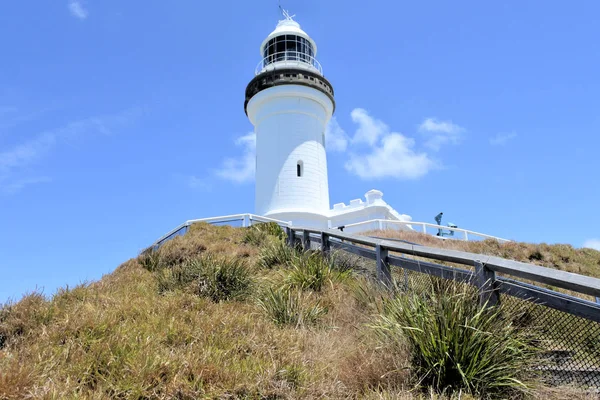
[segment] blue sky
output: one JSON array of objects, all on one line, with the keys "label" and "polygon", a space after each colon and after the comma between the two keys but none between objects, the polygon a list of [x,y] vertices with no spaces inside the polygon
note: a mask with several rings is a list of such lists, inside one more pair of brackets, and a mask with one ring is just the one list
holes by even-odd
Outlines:
[{"label": "blue sky", "polygon": [[[243,111],[244,91],[260,59],[259,45],[280,19],[276,0],[215,2],[183,1],[58,0],[50,2],[5,2],[0,13],[0,282],[0,303],[37,288],[50,296],[58,287],[100,278],[178,224],[188,219],[253,211],[252,128]],[[317,56],[336,91],[337,110],[327,138],[331,204],[361,197],[375,187],[393,207],[419,221],[431,222],[438,212],[461,227],[522,241],[600,246],[598,225],[600,121],[600,46],[599,3],[595,1],[418,2],[283,0],[283,4],[319,45]]]}]

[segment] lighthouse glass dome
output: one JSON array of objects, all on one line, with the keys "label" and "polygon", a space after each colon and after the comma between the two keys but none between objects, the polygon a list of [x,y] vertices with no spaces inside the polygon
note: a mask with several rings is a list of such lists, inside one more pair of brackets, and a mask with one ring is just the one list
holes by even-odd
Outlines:
[{"label": "lighthouse glass dome", "polygon": [[262,59],[255,71],[257,75],[263,72],[280,68],[294,68],[307,69],[318,73],[322,75],[322,69],[315,57],[317,51],[315,42],[302,30],[297,22],[288,17],[286,19],[279,22],[276,28],[263,42],[261,46],[261,53]]},{"label": "lighthouse glass dome", "polygon": [[310,63],[314,57],[314,51],[311,43],[306,39],[300,36],[294,35],[281,35],[268,41],[263,53],[263,56],[267,64],[273,63],[273,62],[285,60],[302,61]]}]

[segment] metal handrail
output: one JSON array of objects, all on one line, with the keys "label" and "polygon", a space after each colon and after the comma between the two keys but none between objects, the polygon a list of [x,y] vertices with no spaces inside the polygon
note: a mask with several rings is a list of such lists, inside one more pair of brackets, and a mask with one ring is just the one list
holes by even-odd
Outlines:
[{"label": "metal handrail", "polygon": [[[238,214],[223,216],[189,220],[171,230],[155,241],[154,245],[159,244],[184,228],[188,227],[192,224],[202,222],[213,224],[230,221],[238,220],[243,221],[274,222],[283,227],[292,227],[291,221],[283,221],[267,217],[247,213],[245,214]],[[422,222],[385,220],[381,219],[374,219],[357,223],[345,225],[344,229],[363,225],[376,223],[383,228],[386,224],[410,226],[414,225],[418,226],[422,226],[423,233],[427,234],[426,226],[437,229],[443,229],[456,231],[464,233],[464,240],[469,240],[469,234],[485,238],[494,239],[503,242],[510,242],[510,240],[460,228],[451,228],[444,226]],[[462,240],[456,236],[455,239]]]},{"label": "metal handrail", "polygon": [[321,65],[318,60],[314,57],[301,52],[293,51],[287,51],[274,53],[262,59],[258,64],[255,70],[255,75],[258,75],[266,70],[286,68],[294,67],[307,69],[315,71],[322,75],[323,75],[323,70]]},{"label": "metal handrail", "polygon": [[[410,226],[417,226],[421,227],[423,233],[427,234],[427,227],[458,232],[462,232],[464,235],[462,240],[469,241],[469,234],[475,236],[487,239],[493,239],[502,242],[510,242],[511,240],[493,236],[470,230],[459,228],[444,226],[425,222],[405,221],[374,219],[375,220],[364,221],[352,224],[345,225],[345,229],[363,225],[376,223],[383,229],[384,225],[388,224]],[[456,240],[461,238],[455,237]]]},{"label": "metal handrail", "polygon": [[373,248],[379,248],[389,251],[441,261],[463,264],[471,266],[480,263],[484,265],[486,269],[496,272],[553,286],[596,297],[600,296],[600,279],[564,271],[506,259],[499,257],[466,252],[462,251],[401,243],[390,241],[386,239],[378,239],[331,230],[324,231],[317,229],[298,227],[289,227],[289,231],[293,238],[295,232],[299,231],[325,236],[328,240],[332,238],[341,240],[347,244],[357,245],[363,245]]}]

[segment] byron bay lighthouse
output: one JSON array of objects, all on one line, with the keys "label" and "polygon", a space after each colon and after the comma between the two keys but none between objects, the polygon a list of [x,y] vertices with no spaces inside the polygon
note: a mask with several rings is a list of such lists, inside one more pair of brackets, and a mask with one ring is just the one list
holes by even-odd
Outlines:
[{"label": "byron bay lighthouse", "polygon": [[256,138],[256,179],[255,208],[257,214],[283,220],[289,220],[310,226],[327,226],[327,214],[329,210],[329,195],[325,139],[325,129],[336,107],[331,83],[324,78],[321,66],[317,60],[317,45],[285,11],[285,17],[260,45],[261,61],[257,68],[255,77],[246,87],[245,112],[255,128]]},{"label": "byron bay lighthouse", "polygon": [[325,143],[326,128],[335,110],[334,90],[332,84],[324,77],[322,68],[317,59],[317,44],[287,12],[283,11],[284,17],[260,45],[260,62],[255,71],[255,76],[246,87],[244,109],[256,132],[256,163],[255,210],[256,214],[284,221],[291,221],[293,225],[320,228],[333,228],[370,219],[411,220],[408,216],[400,215],[382,200],[382,192],[375,190],[366,193],[366,203],[359,199],[351,201],[349,205],[338,203],[330,210],[327,161]]}]

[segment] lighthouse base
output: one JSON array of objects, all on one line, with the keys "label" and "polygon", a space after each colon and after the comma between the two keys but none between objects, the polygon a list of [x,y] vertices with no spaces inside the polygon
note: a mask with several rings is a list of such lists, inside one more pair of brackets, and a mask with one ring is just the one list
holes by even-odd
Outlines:
[{"label": "lighthouse base", "polygon": [[333,208],[322,214],[299,209],[283,209],[272,211],[263,216],[287,222],[296,227],[303,227],[317,229],[339,229],[349,233],[357,233],[381,229],[413,230],[410,224],[412,218],[408,215],[399,213],[383,200],[383,192],[376,190],[371,190],[365,194],[365,202],[361,199],[351,200],[348,205],[341,203],[335,204]]},{"label": "lighthouse base", "polygon": [[292,224],[292,226],[305,227],[317,229],[326,229],[330,228],[328,215],[313,213],[302,210],[276,210],[263,215],[266,217],[288,222]]}]

